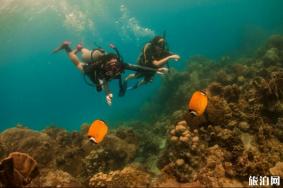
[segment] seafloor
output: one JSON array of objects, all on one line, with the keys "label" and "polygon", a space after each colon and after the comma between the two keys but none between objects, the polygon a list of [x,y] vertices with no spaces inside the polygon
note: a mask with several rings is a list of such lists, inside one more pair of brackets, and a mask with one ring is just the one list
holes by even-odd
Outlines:
[{"label": "seafloor", "polygon": [[[250,176],[270,176],[274,175],[283,177],[283,36],[275,35],[252,54],[244,57],[233,58],[226,56],[216,62],[203,57],[195,57],[188,60],[186,68],[182,71],[171,71],[168,77],[163,79],[159,93],[149,102],[144,106],[144,118],[150,118],[150,122],[138,121],[124,122],[118,129],[112,129],[103,142],[98,145],[94,145],[89,142],[86,135],[89,124],[82,124],[80,132],[69,132],[61,128],[51,127],[40,132],[32,130],[21,125],[3,131],[0,135],[0,158],[3,159],[15,151],[27,153],[37,161],[40,174],[26,186],[41,187],[51,186],[66,187],[177,187],[225,187],[230,186],[235,187],[248,186]],[[193,92],[199,89],[206,89],[209,99],[206,116],[198,117],[192,117],[186,108],[187,101]]]}]

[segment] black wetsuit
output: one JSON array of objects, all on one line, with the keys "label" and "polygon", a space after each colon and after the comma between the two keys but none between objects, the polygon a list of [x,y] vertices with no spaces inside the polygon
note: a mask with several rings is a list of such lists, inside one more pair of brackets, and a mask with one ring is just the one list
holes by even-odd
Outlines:
[{"label": "black wetsuit", "polygon": [[[147,43],[148,46],[143,48],[143,52],[141,53],[139,57],[138,62],[139,65],[155,69],[161,68],[153,64],[153,61],[156,60],[160,60],[170,55],[171,55],[171,53],[165,50],[164,50],[160,52],[156,52],[153,45],[151,43]],[[137,78],[138,77],[144,77],[144,79],[146,82],[151,81],[156,72],[150,71],[140,71],[136,73]]]},{"label": "black wetsuit", "polygon": [[[86,64],[83,67],[83,71],[86,76],[95,84],[97,91],[101,91],[102,89],[102,87],[100,83],[99,84],[99,80],[104,80],[108,81],[112,79],[120,79],[119,77],[124,70],[123,65],[120,61],[119,63],[119,59],[115,54],[110,53],[104,55],[95,62]],[[118,59],[118,62],[114,64],[109,63],[110,60],[114,58],[117,59]]]},{"label": "black wetsuit", "polygon": [[[116,54],[112,53],[106,54],[100,57],[96,62],[85,64],[83,67],[83,71],[91,81],[95,84],[97,91],[102,91],[102,87],[98,80],[104,80],[108,81],[112,79],[118,79],[119,81],[119,86],[121,90],[123,88],[121,74],[126,70],[131,70],[143,73],[149,73],[154,74],[156,71],[156,69],[149,67],[144,67],[139,65],[135,65],[124,63],[124,62],[117,48],[114,48]],[[111,65],[109,62],[112,59],[118,59],[117,63]]]}]

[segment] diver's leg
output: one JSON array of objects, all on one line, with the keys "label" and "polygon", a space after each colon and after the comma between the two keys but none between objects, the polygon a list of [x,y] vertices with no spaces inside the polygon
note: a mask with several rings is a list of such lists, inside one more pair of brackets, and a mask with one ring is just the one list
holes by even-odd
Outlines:
[{"label": "diver's leg", "polygon": [[91,50],[90,50],[86,48],[83,48],[79,51],[83,54],[91,53]]},{"label": "diver's leg", "polygon": [[119,82],[120,88],[119,92],[119,96],[121,97],[125,95],[127,90],[134,88],[132,87],[128,88],[128,80],[134,79],[140,77],[140,74],[136,73],[132,73],[134,74],[129,74],[124,80],[120,79]]},{"label": "diver's leg", "polygon": [[122,80],[122,76],[121,75],[118,77],[119,87],[119,96],[121,97],[125,95],[127,88],[127,81]]},{"label": "diver's leg", "polygon": [[72,62],[79,70],[83,70],[83,67],[84,63],[80,61],[77,55],[76,54],[76,50],[75,50],[68,52],[66,51],[68,55],[69,58]]},{"label": "diver's leg", "polygon": [[137,89],[139,87],[152,81],[153,77],[154,76],[145,76],[144,79],[143,79],[136,83],[136,85],[131,89]]},{"label": "diver's leg", "polygon": [[83,62],[90,63],[91,63],[92,59],[92,50],[90,50],[86,48],[85,49],[81,43],[79,43],[76,48],[76,50],[74,50],[75,55],[76,54],[80,52],[81,52],[81,57]]},{"label": "diver's leg", "polygon": [[69,58],[72,62],[79,70],[83,71],[83,67],[84,63],[80,61],[76,54],[77,53],[77,49],[73,50],[72,50],[70,46],[70,42],[68,41],[64,41],[59,47],[53,50],[53,53],[56,53],[62,50],[66,50],[65,51],[67,54]]},{"label": "diver's leg", "polygon": [[86,48],[82,48],[80,51],[82,55],[81,56],[82,60],[85,62],[91,63],[92,59],[92,51]]},{"label": "diver's leg", "polygon": [[76,54],[82,51],[83,47],[84,46],[80,43],[76,46],[76,50],[73,52]]},{"label": "diver's leg", "polygon": [[138,78],[138,76],[140,76],[135,73],[131,74],[130,74],[123,80],[126,81],[133,79]]},{"label": "diver's leg", "polygon": [[122,84],[125,85],[123,87],[126,91],[127,88],[127,84],[128,80],[135,79],[142,77],[142,74],[137,72],[137,73],[130,74],[124,79]]},{"label": "diver's leg", "polygon": [[[128,75],[129,76],[125,79],[123,84],[127,85],[127,81],[132,79],[136,79],[139,78],[144,77],[143,73],[139,72],[136,73]],[[139,81],[137,81],[135,85],[130,87],[125,87],[125,90],[129,90],[136,89],[139,84],[140,86],[140,82],[142,82],[141,80]]]},{"label": "diver's leg", "polygon": [[118,79],[119,89],[120,91],[123,90],[123,83],[122,76],[120,75],[116,78]]},{"label": "diver's leg", "polygon": [[137,84],[132,88],[135,89],[136,89],[141,86],[149,82],[145,81],[145,79],[143,79],[137,82]]}]

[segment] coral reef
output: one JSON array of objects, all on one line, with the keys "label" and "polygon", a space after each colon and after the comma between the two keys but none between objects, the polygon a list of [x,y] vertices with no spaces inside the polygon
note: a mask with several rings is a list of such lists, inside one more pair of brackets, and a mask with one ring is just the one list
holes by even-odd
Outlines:
[{"label": "coral reef", "polygon": [[200,143],[199,135],[197,130],[191,131],[186,121],[181,121],[176,124],[170,131],[170,136],[167,147],[165,151],[162,155],[159,160],[159,166],[163,171],[176,177],[178,181],[183,182],[187,182],[192,179],[194,170],[198,169],[201,164],[200,162],[202,157],[202,152],[205,146]]},{"label": "coral reef", "polygon": [[233,174],[233,170],[231,167],[231,163],[227,162],[224,162],[225,158],[225,151],[217,145],[214,145],[214,146],[207,149],[207,154],[206,165],[202,168],[199,171],[195,179],[196,182],[196,180],[202,183],[200,184],[206,187],[241,187],[243,186],[240,182],[235,179],[231,179],[225,176],[225,174],[229,174],[231,175]]},{"label": "coral reef", "polygon": [[70,175],[70,174],[61,170],[51,169],[45,169],[41,171],[41,173],[40,177],[35,179],[30,186],[33,187],[75,187],[82,187],[82,186],[78,180]]},{"label": "coral reef", "polygon": [[89,187],[147,187],[150,185],[151,181],[150,174],[146,173],[145,171],[133,166],[128,166],[121,170],[113,171],[112,171],[107,174],[102,173],[102,172],[98,173],[91,178],[89,183]]},{"label": "coral reef", "polygon": [[167,175],[163,175],[154,180],[153,181],[151,185],[153,186],[151,187],[159,187],[161,188],[166,187],[170,187],[187,188],[194,188],[199,187],[197,188],[204,187],[201,183],[197,181],[190,183],[181,183],[174,179],[176,178],[172,177],[171,177]]},{"label": "coral reef", "polygon": [[15,127],[17,128],[12,128],[5,131],[1,133],[0,138],[0,143],[2,143],[2,147],[6,154],[7,153],[15,152],[15,151],[28,153],[30,155],[41,165],[48,166],[52,160],[54,155],[54,149],[53,145],[55,145],[55,143],[47,134],[31,130],[27,128],[21,127]]},{"label": "coral reef", "polygon": [[[224,187],[240,187],[248,185],[249,176],[261,176],[278,175],[282,177],[283,141],[283,36],[275,35],[268,40],[265,45],[258,49],[255,56],[235,58],[226,56],[216,61],[212,61],[204,57],[198,56],[190,58],[187,63],[186,68],[182,71],[171,70],[169,75],[164,78],[160,90],[148,101],[140,115],[140,120],[122,123],[110,132],[100,144],[96,145],[90,143],[86,135],[89,125],[85,123],[78,132],[69,132],[56,126],[48,128],[40,132],[31,130],[21,125],[4,131],[0,135],[0,158],[2,159],[11,152],[25,152],[37,161],[38,166],[41,176],[34,178],[30,185],[36,187],[48,186],[65,187],[75,187],[79,186],[92,187]],[[189,99],[194,90],[205,90],[208,96],[208,106],[203,116],[196,117],[191,115],[186,108]],[[1,166],[0,174],[4,171]]]},{"label": "coral reef", "polygon": [[83,164],[86,176],[89,177],[96,173],[101,172],[109,172],[110,170],[114,170],[119,169],[123,167],[127,164],[134,160],[137,150],[137,149],[136,145],[127,143],[127,142],[114,135],[109,135],[104,141],[101,145],[99,145],[97,149],[91,151],[85,158]]},{"label": "coral reef", "polygon": [[275,166],[269,169],[270,173],[274,176],[278,176],[283,177],[283,162],[277,162]]},{"label": "coral reef", "polygon": [[[211,72],[216,72],[215,76],[210,76],[205,89],[209,98],[207,110],[204,117],[193,117],[188,114],[184,113],[183,117],[188,123],[190,128],[182,127],[173,128],[167,142],[167,146],[159,158],[159,167],[170,176],[175,178],[179,182],[194,182],[198,181],[204,186],[245,186],[249,175],[270,175],[269,169],[282,159],[282,111],[282,59],[283,42],[282,37],[277,36],[273,36],[254,58],[241,58],[233,62],[226,60],[214,65],[207,63],[207,72],[202,72],[203,60],[198,67],[198,78],[207,78],[204,74],[211,75]],[[186,176],[191,175],[190,178],[185,178],[181,172],[185,170],[179,167],[186,165],[186,161],[182,154],[188,150],[189,146],[183,148],[178,146],[186,143],[188,140],[186,133],[187,129],[191,133],[190,129],[192,129],[196,132],[198,137],[202,142],[202,153],[206,153],[207,159],[206,164],[202,164],[198,167],[193,169],[193,173],[186,171]],[[196,154],[199,159],[200,163],[205,163],[201,154]],[[177,88],[187,88],[186,84],[179,86],[174,86]],[[187,76],[185,83],[189,83],[191,77]],[[187,89],[187,95],[191,94],[191,90]],[[180,132],[176,136],[176,129]],[[189,62],[194,64],[197,60]],[[193,75],[195,69],[190,71]],[[177,92],[184,93],[181,89]],[[174,110],[174,104],[171,109]]]}]

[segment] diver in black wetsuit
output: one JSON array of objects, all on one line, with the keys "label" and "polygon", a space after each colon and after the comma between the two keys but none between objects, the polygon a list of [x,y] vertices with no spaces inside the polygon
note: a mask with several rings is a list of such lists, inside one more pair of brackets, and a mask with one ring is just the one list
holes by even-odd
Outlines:
[{"label": "diver in black wetsuit", "polygon": [[[164,67],[168,62],[170,60],[172,60],[179,61],[180,57],[179,55],[169,52],[168,47],[167,47],[165,38],[160,36],[155,36],[150,42],[146,43],[142,50],[141,54],[139,56],[137,64],[143,67],[146,67],[156,69],[160,71],[164,72],[168,71],[168,68]],[[136,79],[143,78],[137,82],[134,86],[129,88],[135,89],[142,85],[146,84],[152,81],[154,76],[156,72],[152,71],[140,71],[135,73],[134,73],[127,76],[123,82],[123,87],[127,87],[127,81],[132,79]]]},{"label": "diver in black wetsuit", "polygon": [[[140,71],[157,72],[163,75],[163,69],[157,69],[148,67],[144,67],[139,65],[135,65],[124,63],[124,62],[117,48],[112,44],[110,46],[116,53],[106,53],[103,49],[99,48],[92,50],[92,51],[82,47],[83,46],[79,44],[75,50],[71,49],[69,41],[66,41],[57,48],[53,50],[53,54],[57,52],[64,49],[68,55],[70,59],[76,67],[84,73],[92,82],[95,85],[98,92],[104,90],[106,94],[106,101],[108,105],[112,104],[113,95],[109,88],[109,81],[113,79],[119,79],[119,87],[120,89],[119,94],[121,97],[127,88],[123,87],[121,75],[126,69],[135,71],[139,72]],[[82,53],[82,61],[80,61],[77,55],[78,51]]]}]

